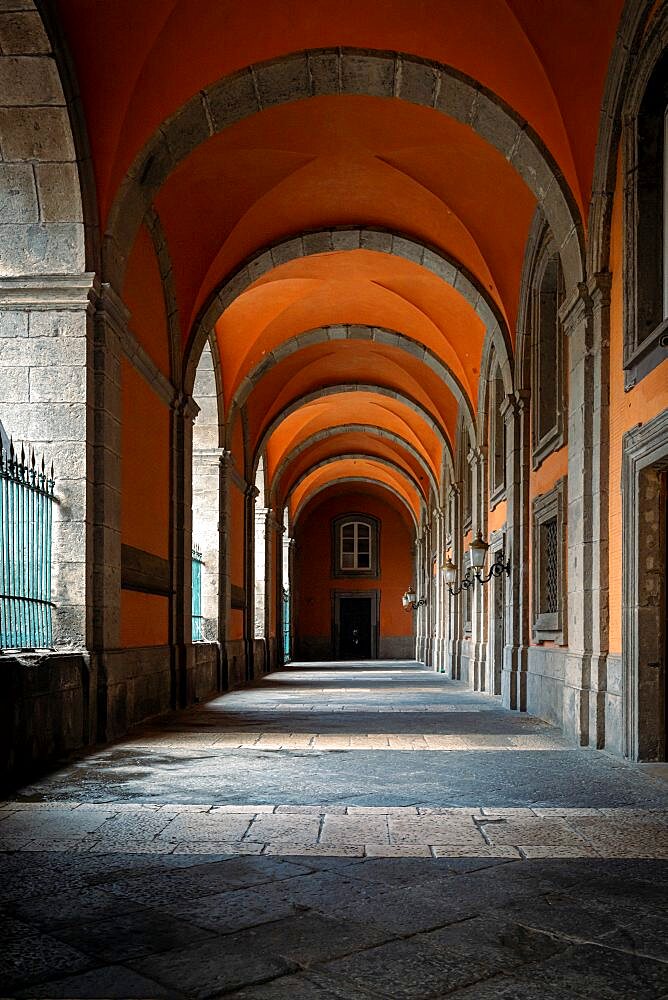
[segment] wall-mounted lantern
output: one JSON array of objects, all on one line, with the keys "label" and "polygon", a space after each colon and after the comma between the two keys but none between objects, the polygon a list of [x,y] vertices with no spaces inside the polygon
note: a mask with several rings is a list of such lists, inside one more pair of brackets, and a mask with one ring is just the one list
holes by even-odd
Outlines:
[{"label": "wall-mounted lantern", "polygon": [[404,611],[415,610],[422,606],[426,605],[427,602],[425,598],[416,599],[417,596],[412,587],[409,587],[402,597],[402,603]]},{"label": "wall-mounted lantern", "polygon": [[480,530],[469,545],[470,559],[470,565],[458,587],[453,586],[457,578],[457,568],[450,557],[446,558],[443,568],[446,584],[451,595],[456,597],[462,590],[466,590],[473,586],[476,580],[482,585],[490,580],[492,576],[499,577],[504,573],[510,576],[510,559],[505,563],[503,551],[499,550],[487,574],[482,575],[489,544],[482,539],[482,534]]}]

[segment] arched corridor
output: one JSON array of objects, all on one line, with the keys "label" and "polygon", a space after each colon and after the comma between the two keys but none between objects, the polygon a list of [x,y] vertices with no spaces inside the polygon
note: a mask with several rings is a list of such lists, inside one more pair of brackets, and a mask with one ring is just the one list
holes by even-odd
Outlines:
[{"label": "arched corridor", "polygon": [[[294,975],[303,996],[441,996],[472,989],[482,996],[657,995],[664,958],[648,929],[641,943],[629,940],[632,910],[644,928],[657,914],[652,887],[664,844],[668,739],[668,4],[651,0],[391,0],[196,0],[0,0],[0,787],[0,867],[59,894],[48,867],[80,894],[93,942],[107,914],[116,929],[98,949],[50,911],[60,934],[25,958],[20,935],[50,937],[47,912],[11,893],[0,907],[14,951],[7,967],[9,992],[94,989],[171,996],[170,960],[152,976],[155,955],[218,946],[218,924],[144,912],[144,888],[122,914],[94,877],[125,885],[117,853],[140,885],[175,885],[221,871],[271,872],[265,882],[281,921],[280,872],[342,880],[399,880],[408,901],[430,878],[508,884],[498,912],[509,913],[527,883],[570,895],[569,880],[597,887],[606,921],[614,906],[613,872],[638,884],[595,943],[579,909],[567,944],[562,925],[526,943],[536,985],[514,985],[502,937],[490,938],[489,975],[447,981],[441,956],[433,986],[412,977],[422,938],[454,924],[434,896],[433,923],[379,938],[380,902],[351,949],[299,959],[297,928],[311,924],[291,895],[285,931],[231,921],[223,934],[241,935],[235,963],[266,933],[282,934],[278,961],[225,980],[214,957],[173,995],[214,997],[265,980],[243,996],[291,996]],[[337,987],[319,966],[405,937],[406,964],[395,986],[346,971]],[[536,965],[559,957],[568,976],[545,987]],[[629,952],[649,965],[623,975],[615,965]],[[611,966],[598,980],[592,948],[604,948]],[[593,970],[574,979],[581,943]],[[508,915],[519,954],[526,926]],[[170,946],[154,947],[153,918]]]}]

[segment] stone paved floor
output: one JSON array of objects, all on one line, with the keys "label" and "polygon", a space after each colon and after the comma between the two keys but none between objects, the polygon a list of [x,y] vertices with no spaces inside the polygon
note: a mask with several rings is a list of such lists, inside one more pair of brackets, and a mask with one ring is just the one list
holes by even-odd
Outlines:
[{"label": "stone paved floor", "polygon": [[415,664],[298,665],[259,684],[145,728],[123,742],[83,756],[0,804],[0,997],[92,997],[381,998],[523,999],[668,997],[667,796],[661,768],[641,769],[596,752],[573,748],[546,723],[502,710],[498,699],[477,695]]}]

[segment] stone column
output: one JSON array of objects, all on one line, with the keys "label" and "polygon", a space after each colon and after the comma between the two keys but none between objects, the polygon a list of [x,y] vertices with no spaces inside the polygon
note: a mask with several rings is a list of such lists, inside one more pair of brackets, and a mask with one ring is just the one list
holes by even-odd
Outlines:
[{"label": "stone column", "polygon": [[268,647],[268,669],[271,671],[277,668],[279,655],[278,644],[280,640],[279,631],[279,624],[280,618],[277,613],[278,603],[281,588],[278,555],[280,551],[279,540],[282,528],[277,520],[273,509],[268,508],[266,512],[265,533],[265,633]]},{"label": "stone column", "polygon": [[[472,686],[474,690],[484,690],[486,671],[486,628],[485,605],[487,594],[486,587],[476,582],[472,590],[472,635],[471,639],[473,655],[472,669]],[[479,530],[484,534],[485,521],[483,508],[486,501],[487,448],[479,446],[469,452],[468,459],[472,474],[472,534],[474,539]]]},{"label": "stone column", "polygon": [[[416,597],[420,596],[419,591],[423,580],[424,550],[424,536],[425,526],[423,521],[415,543],[415,585]],[[414,627],[416,639],[416,659],[420,662],[425,662],[425,637],[423,629],[423,617],[421,613],[422,609],[418,609],[417,613],[410,612],[413,617]]]},{"label": "stone column", "polygon": [[193,427],[199,408],[191,396],[178,392],[172,404],[171,414],[171,548],[172,596],[170,603],[171,641],[175,689],[173,697],[176,707],[185,707],[192,702],[189,678],[192,666],[192,491]]},{"label": "stone column", "polygon": [[64,275],[60,276],[0,277],[0,416],[20,455],[21,445],[34,448],[39,461],[44,454],[48,466],[54,462],[56,483],[52,553],[55,645],[81,650],[92,643],[92,580],[86,568],[92,542],[88,477],[92,479],[93,451],[87,447],[93,428],[93,406],[94,380],[88,366],[89,343],[92,339],[93,274]]},{"label": "stone column", "polygon": [[[463,621],[462,610],[462,594],[452,596],[447,590],[448,610],[447,675],[453,679],[459,679],[461,675],[461,649]],[[458,569],[459,579],[456,583],[460,583],[463,569],[462,518],[462,496],[461,483],[452,483],[449,488],[447,497],[449,530],[451,542],[452,561]]]},{"label": "stone column", "polygon": [[608,592],[607,581],[607,505],[609,374],[608,345],[610,280],[608,275],[596,275],[588,285],[581,284],[560,310],[569,349],[568,497],[568,525],[567,594],[568,649],[564,690],[563,725],[565,734],[581,744],[602,747],[605,740],[605,693],[607,685]]},{"label": "stone column", "polygon": [[510,576],[507,583],[504,661],[502,673],[502,701],[507,708],[526,711],[527,691],[527,671],[529,636],[529,533],[530,419],[529,392],[522,391],[506,397],[500,406],[505,424],[506,458],[506,533],[504,555],[506,561],[510,560]]},{"label": "stone column", "polygon": [[230,502],[231,484],[234,462],[231,451],[222,449],[219,461],[219,507],[218,511],[219,523],[218,538],[219,542],[218,565],[218,601],[219,641],[221,645],[221,655],[223,662],[223,674],[227,673],[227,647],[231,609],[230,528],[231,519]]},{"label": "stone column", "polygon": [[587,284],[592,306],[592,362],[594,369],[594,400],[592,420],[591,481],[592,511],[592,592],[591,603],[592,625],[592,654],[590,680],[591,694],[589,709],[589,745],[599,749],[606,745],[606,694],[608,686],[609,622],[609,514],[610,362],[609,355],[611,274],[595,274]]},{"label": "stone column", "polygon": [[445,672],[445,631],[446,623],[445,619],[446,599],[447,592],[445,585],[442,567],[445,549],[445,509],[438,506],[434,511],[435,527],[436,574],[434,582],[433,595],[434,607],[433,611],[434,631],[434,653],[433,664],[435,672]]},{"label": "stone column", "polygon": [[[266,579],[267,567],[266,552],[268,541],[268,520],[271,513],[270,509],[262,507],[255,507],[254,514],[254,612],[253,616],[255,637],[265,638],[267,634],[266,629],[267,606],[266,595]],[[258,586],[261,579],[262,587]]]},{"label": "stone column", "polygon": [[92,647],[96,652],[120,647],[121,535],[121,458],[121,340],[129,321],[129,313],[120,298],[110,285],[102,284],[95,306],[92,362],[93,384],[93,451],[94,459],[93,488],[93,601],[94,605]]},{"label": "stone column", "polygon": [[246,679],[251,682],[255,677],[255,616],[254,612],[255,596],[255,502],[260,492],[254,484],[247,484],[244,493],[244,589],[245,597],[244,630],[244,639],[246,651]]}]

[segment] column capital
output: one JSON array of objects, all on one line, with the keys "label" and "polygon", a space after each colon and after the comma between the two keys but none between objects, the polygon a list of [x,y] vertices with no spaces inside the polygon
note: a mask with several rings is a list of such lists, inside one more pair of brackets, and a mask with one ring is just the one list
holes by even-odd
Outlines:
[{"label": "column capital", "polygon": [[612,275],[608,272],[600,272],[593,275],[587,283],[588,292],[592,302],[594,309],[601,309],[610,306],[611,296]]},{"label": "column capital", "polygon": [[102,318],[113,330],[121,340],[128,329],[131,315],[130,311],[117,291],[109,282],[104,282],[91,288],[89,296],[89,301],[94,309],[96,317]]},{"label": "column capital", "polygon": [[449,484],[446,495],[448,501],[451,502],[461,497],[462,491],[462,487],[460,482],[453,482]]},{"label": "column capital", "polygon": [[559,310],[559,317],[563,327],[564,334],[569,337],[575,328],[587,318],[592,313],[592,300],[587,283],[579,282],[571,295],[562,305]]},{"label": "column capital", "polygon": [[522,389],[509,394],[504,397],[499,407],[500,411],[505,423],[508,424],[517,416],[521,416],[528,408],[530,404],[530,391],[527,389]]},{"label": "column capital", "polygon": [[200,411],[200,408],[192,396],[181,391],[177,391],[172,400],[171,406],[175,414],[185,420],[194,421]]},{"label": "column capital", "polygon": [[40,310],[79,309],[86,310],[94,303],[100,292],[100,284],[95,272],[84,272],[77,274],[47,275],[4,277],[0,278],[0,309],[28,309],[32,311]]},{"label": "column capital", "polygon": [[475,447],[470,449],[467,455],[467,460],[470,467],[473,468],[477,465],[482,465],[486,461],[488,450],[486,446],[482,446],[476,445]]}]

